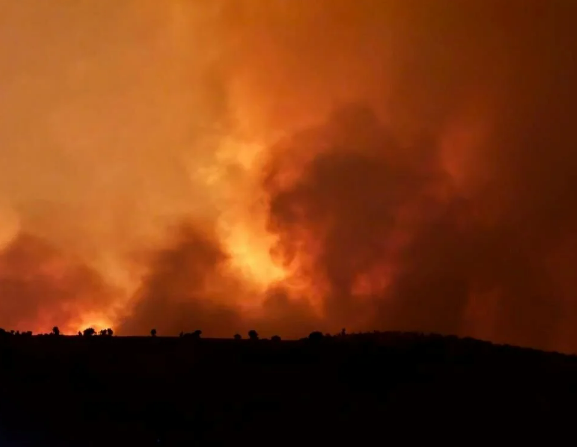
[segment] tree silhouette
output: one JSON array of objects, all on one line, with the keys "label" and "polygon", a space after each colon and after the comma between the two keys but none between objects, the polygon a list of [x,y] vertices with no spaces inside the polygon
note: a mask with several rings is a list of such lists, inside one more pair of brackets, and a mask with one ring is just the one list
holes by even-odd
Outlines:
[{"label": "tree silhouette", "polygon": [[81,331],[78,331],[78,336],[82,336],[83,335]]},{"label": "tree silhouette", "polygon": [[248,331],[249,339],[252,340],[258,340],[259,338],[258,334],[255,329]]},{"label": "tree silhouette", "polygon": [[192,337],[195,339],[200,339],[202,332],[201,330],[196,330],[192,333]]},{"label": "tree silhouette", "polygon": [[99,335],[102,336],[107,336],[107,331],[106,329],[102,329],[101,331],[100,329]]},{"label": "tree silhouette", "polygon": [[312,341],[319,341],[323,339],[323,335],[322,332],[318,331],[313,331],[315,332],[310,333],[308,338]]},{"label": "tree silhouette", "polygon": [[60,331],[58,327],[56,325],[54,328],[53,326],[52,333],[53,335],[58,336],[60,335]]},{"label": "tree silhouette", "polygon": [[108,328],[107,331],[107,335],[110,337],[112,337],[114,332],[113,331],[111,328]]},{"label": "tree silhouette", "polygon": [[150,333],[152,337],[156,337],[157,333],[157,330],[153,328],[150,332]]},{"label": "tree silhouette", "polygon": [[242,338],[242,336],[241,335],[237,333],[237,334],[234,335],[234,339],[237,340],[241,340]]},{"label": "tree silhouette", "polygon": [[271,341],[275,342],[279,342],[281,341],[281,337],[277,335],[275,335],[271,337]]},{"label": "tree silhouette", "polygon": [[83,335],[86,337],[91,337],[96,334],[96,333],[95,329],[91,328],[88,328],[83,331]]}]

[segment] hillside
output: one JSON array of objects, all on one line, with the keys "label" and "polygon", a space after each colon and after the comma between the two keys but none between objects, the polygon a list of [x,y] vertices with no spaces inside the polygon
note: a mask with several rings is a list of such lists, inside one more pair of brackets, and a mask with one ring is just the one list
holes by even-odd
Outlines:
[{"label": "hillside", "polygon": [[137,446],[224,445],[250,443],[254,445],[373,444],[373,439],[454,439],[511,433],[518,439],[534,439],[538,433],[558,433],[565,416],[569,419],[577,391],[577,357],[450,337],[404,333],[373,333],[299,341],[237,340],[156,337],[4,336],[0,338],[0,407],[2,446]]}]

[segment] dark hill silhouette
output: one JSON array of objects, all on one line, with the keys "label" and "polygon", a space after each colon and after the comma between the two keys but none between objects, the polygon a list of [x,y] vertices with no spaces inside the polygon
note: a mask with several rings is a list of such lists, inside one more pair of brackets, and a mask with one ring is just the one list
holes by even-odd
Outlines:
[{"label": "dark hill silhouette", "polygon": [[201,338],[199,331],[183,337],[51,336],[24,336],[0,330],[0,433],[6,446],[113,446],[266,445],[373,445],[375,440],[394,445],[415,440],[463,445],[488,435],[500,440],[507,433],[515,435],[515,441],[536,440],[537,434],[560,435],[564,418],[568,418],[576,401],[577,357],[493,344],[472,339],[413,333],[380,333],[325,335],[317,333],[299,341],[263,340],[254,337],[222,339]]}]

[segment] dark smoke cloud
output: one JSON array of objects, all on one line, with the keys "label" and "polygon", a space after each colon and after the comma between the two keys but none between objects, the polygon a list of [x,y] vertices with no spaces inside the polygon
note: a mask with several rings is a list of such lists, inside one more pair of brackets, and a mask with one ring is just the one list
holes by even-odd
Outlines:
[{"label": "dark smoke cloud", "polygon": [[181,331],[190,332],[201,328],[207,334],[219,335],[238,330],[240,317],[235,307],[235,301],[241,285],[226,277],[224,269],[227,256],[215,237],[187,224],[177,229],[172,244],[163,249],[150,253],[149,272],[145,274],[141,285],[134,298],[136,304],[131,315],[121,327],[121,332],[143,334],[155,327],[161,334],[173,334]]},{"label": "dark smoke cloud", "polygon": [[[361,107],[333,117],[324,127],[314,130],[321,152],[308,162],[299,179],[284,188],[271,187],[271,229],[280,235],[281,251],[293,258],[301,228],[313,228],[311,239],[320,240],[320,250],[314,254],[312,276],[330,284],[324,303],[326,319],[363,328],[378,327],[466,334],[541,347],[575,346],[562,336],[577,315],[577,304],[558,285],[559,274],[574,267],[564,262],[552,267],[551,258],[566,243],[574,240],[576,204],[574,199],[577,137],[572,124],[576,115],[577,88],[575,84],[577,39],[567,17],[575,17],[575,6],[555,1],[546,7],[533,1],[521,4],[452,6],[422,2],[426,7],[418,13],[407,8],[411,49],[401,54],[396,93],[391,104],[397,104],[400,115],[388,125],[375,125],[377,118]],[[442,142],[444,127],[458,113],[476,90],[490,95],[489,119],[493,124],[478,152],[483,163],[467,167],[471,178],[486,179],[468,188],[457,186],[443,163]],[[356,278],[382,264],[392,264],[391,280],[386,289],[360,300],[352,295]],[[269,189],[283,169],[290,169],[294,154],[311,145],[296,138],[285,149],[285,162],[274,161],[266,183]],[[398,132],[405,117],[412,125],[407,146],[395,141],[394,135],[406,138],[406,133]],[[392,254],[390,247],[403,232],[409,234],[401,249]],[[488,103],[479,100],[479,109]]]},{"label": "dark smoke cloud", "polygon": [[248,325],[259,329],[259,332],[267,336],[278,335],[289,338],[300,338],[307,335],[313,331],[321,329],[329,330],[329,325],[318,316],[311,304],[305,297],[295,298],[283,285],[278,285],[270,288],[267,292],[262,305],[262,310],[259,317],[248,319]]},{"label": "dark smoke cloud", "polygon": [[[439,189],[450,187],[449,180],[435,156],[436,148],[433,141],[427,146],[410,150],[411,157],[406,156],[407,151],[396,142],[390,133],[366,107],[349,107],[339,112],[324,126],[314,131],[318,144],[326,148],[312,160],[293,184],[272,188],[270,207],[270,229],[280,235],[278,250],[290,261],[301,246],[299,231],[303,228],[312,229],[311,236],[321,247],[314,255],[309,273],[317,281],[328,282],[329,286],[323,305],[326,319],[339,326],[356,324],[357,328],[367,328],[378,321],[381,328],[384,322],[372,317],[379,307],[378,300],[382,296],[370,296],[360,301],[353,293],[355,283],[360,276],[382,266],[393,265],[397,276],[412,268],[427,275],[426,271],[438,265],[434,255],[436,247],[428,248],[425,240],[415,250],[414,241],[402,242],[403,232],[407,232],[413,240],[418,233],[429,231],[431,238],[438,239],[443,229],[440,225],[454,203],[458,205],[458,197],[447,200],[437,198]],[[282,160],[276,160],[266,180],[266,185],[275,185],[275,176],[291,169],[289,156],[284,166]],[[294,136],[286,153],[291,154],[299,150],[300,137]],[[400,297],[390,297],[400,308],[399,313],[405,312],[406,294]],[[386,319],[407,327],[393,315]],[[453,316],[436,314],[437,318],[451,320]],[[310,145],[311,130],[304,134]],[[420,314],[420,309],[414,308],[410,315]],[[395,279],[394,288],[401,284]],[[454,267],[446,264],[446,270]],[[445,331],[455,328],[450,325]],[[424,260],[425,255],[433,258]]]},{"label": "dark smoke cloud", "polygon": [[[503,215],[488,216],[496,221],[488,225],[476,216],[475,211],[486,200],[497,200],[498,197],[466,197],[454,188],[440,161],[438,144],[432,139],[421,139],[422,147],[404,148],[395,141],[385,127],[376,125],[376,118],[365,109],[353,107],[338,115],[316,131],[318,143],[327,148],[312,160],[293,184],[271,189],[270,230],[280,235],[278,250],[288,263],[311,241],[302,241],[302,228],[310,229],[309,235],[321,248],[313,254],[312,267],[306,272],[314,282],[329,282],[323,303],[325,322],[333,326],[352,326],[356,329],[389,328],[463,334],[474,332],[474,326],[468,326],[465,317],[473,299],[484,292],[499,291],[498,304],[478,333],[486,337],[491,326],[491,337],[526,344],[547,346],[561,315],[558,302],[550,295],[553,282],[542,265],[546,243],[537,244],[524,231],[541,231],[528,221],[524,228],[509,222],[520,210],[508,207]],[[384,290],[372,292],[360,299],[354,294],[355,282],[363,275],[372,273],[372,282],[378,281],[384,267],[390,266],[390,282]],[[265,182],[273,186],[275,175],[291,169],[289,156],[285,165],[277,159]],[[294,151],[300,150],[297,136],[290,141]],[[553,217],[550,225],[557,225]]]}]

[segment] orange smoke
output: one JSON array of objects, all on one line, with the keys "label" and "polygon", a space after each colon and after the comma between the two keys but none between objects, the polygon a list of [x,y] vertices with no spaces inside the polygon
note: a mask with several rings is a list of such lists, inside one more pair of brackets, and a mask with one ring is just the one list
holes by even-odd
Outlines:
[{"label": "orange smoke", "polygon": [[0,326],[48,332],[55,324],[67,332],[112,326],[117,334],[146,334],[154,326],[161,335],[201,328],[206,335],[227,336],[256,327],[263,335],[301,336],[314,329],[326,331],[388,329],[438,331],[564,350],[576,350],[572,320],[577,314],[571,252],[577,220],[573,200],[576,136],[572,121],[576,102],[574,7],[567,2],[473,0],[459,6],[448,0],[310,0],[273,0],[256,5],[252,0],[84,2],[43,7],[32,1],[1,2],[0,67],[2,71],[0,137]]},{"label": "orange smoke", "polygon": [[4,325],[22,330],[49,331],[55,325],[68,329],[72,328],[72,322],[88,309],[97,309],[102,315],[100,321],[104,318],[113,318],[115,290],[103,282],[99,274],[76,258],[61,252],[49,243],[30,235],[21,233],[3,249],[0,259],[0,308]]}]

